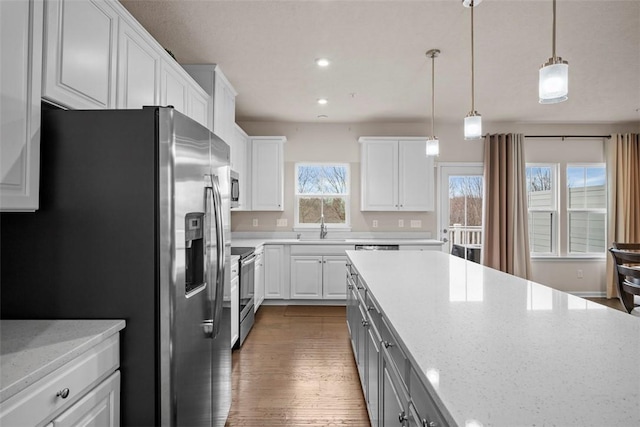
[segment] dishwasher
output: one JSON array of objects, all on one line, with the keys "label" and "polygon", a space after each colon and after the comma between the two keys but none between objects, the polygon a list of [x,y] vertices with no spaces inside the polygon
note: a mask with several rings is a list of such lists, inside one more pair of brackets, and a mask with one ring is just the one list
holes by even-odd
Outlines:
[{"label": "dishwasher", "polygon": [[361,244],[359,245],[355,245],[355,250],[357,251],[361,250],[370,251],[378,251],[399,250],[399,245],[395,245],[393,244],[389,245],[373,244]]}]

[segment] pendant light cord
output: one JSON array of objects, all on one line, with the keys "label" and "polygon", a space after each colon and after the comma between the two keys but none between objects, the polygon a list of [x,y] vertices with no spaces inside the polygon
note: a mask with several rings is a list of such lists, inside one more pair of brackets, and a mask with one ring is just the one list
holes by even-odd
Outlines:
[{"label": "pendant light cord", "polygon": [[471,102],[472,100],[471,106],[471,110],[472,114],[475,110],[474,95],[475,90],[474,79],[474,7],[472,4],[471,11]]},{"label": "pendant light cord", "polygon": [[435,84],[434,85],[435,77],[435,53],[431,55],[432,63],[432,80],[431,84],[432,92],[432,110],[431,108],[432,116],[431,126],[432,130],[431,135],[435,140],[434,124],[435,110],[435,88],[434,90]]},{"label": "pendant light cord", "polygon": [[552,57],[555,63],[556,55],[556,0],[553,0],[553,20],[552,41]]}]

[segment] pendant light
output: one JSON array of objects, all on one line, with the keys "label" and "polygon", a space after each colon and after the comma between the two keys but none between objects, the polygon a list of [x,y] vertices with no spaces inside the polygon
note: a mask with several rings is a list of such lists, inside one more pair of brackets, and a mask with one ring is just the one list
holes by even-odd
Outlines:
[{"label": "pendant light", "polygon": [[431,49],[426,52],[426,56],[431,58],[432,63],[431,84],[432,101],[431,106],[431,136],[427,138],[426,143],[426,156],[439,156],[439,140],[435,135],[434,128],[435,106],[435,64],[435,59],[441,51],[437,49]]},{"label": "pendant light", "polygon": [[480,2],[468,1],[463,1],[463,5],[471,9],[471,110],[464,119],[464,136],[465,140],[481,139],[482,135],[482,119],[480,114],[475,110],[474,89],[475,89],[474,84],[474,7]]},{"label": "pendant light", "polygon": [[547,62],[543,64],[539,71],[539,102],[542,104],[550,104],[562,102],[568,99],[568,62],[563,60],[561,57],[556,56],[556,0],[553,0],[553,20],[552,43],[552,56]]}]

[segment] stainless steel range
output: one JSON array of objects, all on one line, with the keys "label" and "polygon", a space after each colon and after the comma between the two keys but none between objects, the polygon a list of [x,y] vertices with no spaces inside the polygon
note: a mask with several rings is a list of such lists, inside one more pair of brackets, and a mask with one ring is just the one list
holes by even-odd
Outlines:
[{"label": "stainless steel range", "polygon": [[239,324],[239,339],[236,344],[236,349],[242,345],[254,323],[254,291],[255,261],[256,257],[254,252],[255,248],[251,247],[231,247],[231,255],[239,255]]}]

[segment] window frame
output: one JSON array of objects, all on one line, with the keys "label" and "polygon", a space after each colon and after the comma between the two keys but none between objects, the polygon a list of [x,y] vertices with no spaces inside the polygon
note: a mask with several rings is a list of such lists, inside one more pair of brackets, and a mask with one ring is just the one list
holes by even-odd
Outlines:
[{"label": "window frame", "polygon": [[[319,229],[319,223],[299,223],[299,201],[301,197],[316,197],[321,199],[327,197],[340,197],[345,199],[345,224],[329,223],[325,223],[327,229],[331,229],[345,231],[351,231],[351,207],[350,203],[351,197],[351,171],[350,164],[345,162],[295,162],[294,167],[294,231],[307,231],[311,229]],[[345,194],[325,193],[298,193],[298,167],[308,167],[317,166],[324,167],[329,166],[340,167],[344,167],[346,171]]]},{"label": "window frame", "polygon": [[[607,243],[606,245],[607,233],[606,229],[608,222],[608,208],[607,204],[608,198],[608,192],[606,162],[568,162],[565,164],[564,179],[566,225],[565,236],[567,244],[566,251],[566,256],[573,258],[583,258],[606,257]],[[604,178],[605,204],[604,208],[590,208],[586,207],[580,208],[570,208],[570,195],[568,177],[568,171],[570,167],[581,167],[585,168],[594,167],[600,167],[604,169]],[[605,246],[602,252],[571,252],[571,239],[570,214],[573,212],[596,213],[604,214],[605,238]]]},{"label": "window frame", "polygon": [[[525,180],[527,169],[531,167],[542,167],[549,168],[551,172],[551,199],[553,202],[553,208],[529,208],[529,196],[528,183],[526,183],[527,205],[527,220],[529,221],[531,212],[542,213],[547,212],[551,214],[551,234],[550,238],[551,244],[551,252],[533,252],[530,245],[530,257],[534,258],[555,257],[559,257],[559,244],[558,240],[559,234],[558,230],[559,228],[560,207],[559,198],[559,163],[527,162],[525,165]],[[531,230],[529,230],[529,240],[531,243]]]}]

